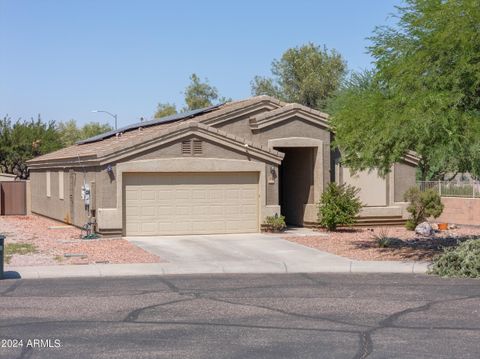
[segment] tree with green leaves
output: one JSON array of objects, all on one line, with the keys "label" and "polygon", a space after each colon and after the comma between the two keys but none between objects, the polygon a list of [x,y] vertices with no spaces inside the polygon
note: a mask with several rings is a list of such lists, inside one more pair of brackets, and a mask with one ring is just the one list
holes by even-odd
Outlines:
[{"label": "tree with green leaves", "polygon": [[288,49],[282,56],[280,60],[274,60],[271,67],[272,77],[266,77],[256,76],[251,84],[253,95],[267,95],[275,97],[283,101],[299,103],[309,107],[321,110],[325,108],[327,102],[339,87],[346,72],[347,67],[345,62],[341,55],[335,50],[329,51],[326,47],[322,47],[310,43],[302,46]]},{"label": "tree with green leaves", "polygon": [[[231,101],[231,99],[219,95],[217,88],[209,84],[208,79],[204,79],[203,83],[199,76],[194,73],[190,76],[190,83],[186,88],[184,93],[185,105],[181,110],[182,112],[190,111],[211,106],[215,103],[222,103]],[[178,113],[177,110],[176,105],[171,103],[159,103],[153,118],[160,118]]]},{"label": "tree with green leaves", "polygon": [[194,72],[190,77],[190,83],[187,87],[185,91],[185,101],[186,105],[184,109],[186,111],[212,106],[213,102],[219,98],[218,90],[213,86],[209,84],[207,78],[203,83],[200,79]]},{"label": "tree with green leaves", "polygon": [[86,123],[82,126],[80,133],[80,140],[86,139],[100,134],[108,132],[113,130],[112,126],[111,126],[107,123],[101,123],[94,121]]},{"label": "tree with green leaves", "polygon": [[70,119],[70,120],[64,122],[60,122],[57,127],[63,146],[69,146],[75,143],[79,140],[80,136],[80,132],[74,119]]},{"label": "tree with green leaves", "polygon": [[160,103],[157,105],[157,109],[154,115],[154,118],[160,118],[176,114],[177,112],[176,106],[175,104],[167,103]]},{"label": "tree with green leaves", "polygon": [[405,6],[397,8],[398,22],[395,27],[377,27],[371,39],[373,45],[368,49],[376,62],[373,72],[354,75],[328,107],[336,137],[335,143],[342,153],[343,162],[352,169],[359,170],[376,167],[385,173],[409,151],[414,151],[419,157],[419,176],[422,180],[446,178],[449,173],[469,172],[478,177],[480,173],[480,30],[480,4],[478,0],[405,0]]},{"label": "tree with green leaves", "polygon": [[54,121],[47,123],[43,122],[39,115],[37,120],[24,121],[20,120],[14,122],[6,115],[0,122],[0,171],[3,172],[17,175],[21,178],[28,178],[29,173],[26,161],[34,157],[48,153],[61,148],[63,145],[57,131]]},{"label": "tree with green leaves", "polygon": [[73,119],[64,122],[60,122],[57,128],[60,138],[64,147],[69,146],[74,144],[78,141],[92,137],[112,130],[112,127],[108,124],[102,124],[98,122],[93,122],[87,123],[80,128],[77,125],[75,120]]}]

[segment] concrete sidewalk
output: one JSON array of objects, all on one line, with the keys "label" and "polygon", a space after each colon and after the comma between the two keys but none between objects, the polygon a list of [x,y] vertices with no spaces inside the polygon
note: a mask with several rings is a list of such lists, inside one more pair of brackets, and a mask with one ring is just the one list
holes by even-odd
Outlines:
[{"label": "concrete sidewalk", "polygon": [[255,262],[246,262],[241,265],[237,263],[194,263],[182,265],[171,263],[135,264],[109,264],[40,266],[6,267],[5,278],[22,278],[26,279],[37,278],[88,277],[144,276],[174,274],[187,274],[254,273],[417,273],[421,274],[426,273],[429,263],[423,262],[368,261],[355,261],[346,259],[341,261],[326,261],[312,265],[312,263],[298,263],[294,264],[282,262],[275,263]]}]

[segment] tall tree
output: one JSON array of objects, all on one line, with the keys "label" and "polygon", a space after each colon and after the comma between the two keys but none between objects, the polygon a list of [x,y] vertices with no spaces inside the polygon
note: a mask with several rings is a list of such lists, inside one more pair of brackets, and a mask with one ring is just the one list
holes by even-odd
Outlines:
[{"label": "tall tree", "polygon": [[334,50],[329,51],[326,47],[321,47],[310,43],[302,46],[288,49],[282,56],[280,60],[274,60],[271,67],[272,77],[266,77],[256,76],[251,84],[252,88],[252,94],[257,95],[269,95],[287,102],[294,102],[318,109],[324,109],[328,100],[339,87],[346,72],[346,63],[340,54]]},{"label": "tall tree", "polygon": [[[190,76],[190,83],[186,88],[184,94],[185,106],[180,110],[184,112],[211,106],[215,103],[222,103],[231,101],[231,99],[219,95],[217,88],[209,84],[208,79],[202,82],[199,76],[194,73]],[[157,108],[153,118],[159,118],[175,114],[178,112],[175,104],[170,103],[158,103]]]},{"label": "tall tree", "polygon": [[62,143],[58,135],[55,123],[53,121],[47,123],[43,122],[39,115],[37,120],[24,121],[20,120],[13,122],[7,115],[0,122],[0,170],[3,172],[14,174],[22,178],[28,178],[29,173],[26,161],[36,156],[44,154],[58,149],[62,147]]},{"label": "tall tree", "polygon": [[83,125],[80,132],[80,140],[86,139],[106,132],[112,131],[114,129],[107,123],[101,123],[93,121],[94,122],[90,122]]},{"label": "tall tree", "polygon": [[183,109],[187,111],[206,107],[211,106],[215,100],[219,98],[218,90],[213,86],[209,84],[207,78],[203,83],[201,80],[194,72],[190,77],[190,83],[187,87],[185,91],[185,99],[186,107]]},{"label": "tall tree", "polygon": [[177,112],[176,106],[175,104],[167,103],[160,103],[157,105],[157,109],[154,115],[154,118],[160,118],[176,114]]},{"label": "tall tree", "polygon": [[345,163],[353,169],[379,167],[384,173],[408,151],[415,151],[420,157],[420,179],[431,179],[444,178],[447,173],[469,171],[479,177],[480,145],[480,26],[480,4],[478,0],[406,0],[406,5],[397,8],[398,22],[395,27],[376,27],[369,52],[375,58],[375,68],[372,74],[356,76],[331,104],[332,122],[336,135],[336,143],[342,152]]},{"label": "tall tree", "polygon": [[108,124],[102,124],[98,122],[91,122],[84,124],[80,129],[77,125],[75,120],[73,119],[64,122],[60,122],[57,127],[58,133],[62,142],[63,146],[69,146],[74,144],[78,141],[104,133],[112,130],[112,127]]},{"label": "tall tree", "polygon": [[80,131],[74,119],[70,119],[70,120],[64,122],[60,122],[57,127],[63,146],[69,146],[73,144],[79,140],[80,138]]}]

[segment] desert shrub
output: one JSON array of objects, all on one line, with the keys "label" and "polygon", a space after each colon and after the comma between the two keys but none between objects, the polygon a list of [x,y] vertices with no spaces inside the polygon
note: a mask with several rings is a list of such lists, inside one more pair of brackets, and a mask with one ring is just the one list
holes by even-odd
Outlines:
[{"label": "desert shrub", "polygon": [[280,232],[284,230],[286,228],[285,217],[281,215],[279,216],[277,213],[273,216],[267,216],[264,222],[264,224],[267,228],[267,229],[272,231],[275,232]]},{"label": "desert shrub", "polygon": [[480,239],[477,238],[466,241],[462,243],[456,248],[446,248],[442,254],[434,258],[430,273],[446,277],[461,277],[480,278]]},{"label": "desert shrub", "polygon": [[385,228],[381,228],[378,234],[374,234],[373,237],[374,241],[375,241],[379,248],[387,248],[391,246],[392,239],[388,236],[388,230]]},{"label": "desert shrub", "polygon": [[406,221],[406,228],[413,231],[417,225],[425,220],[429,217],[433,217],[436,218],[440,216],[443,210],[444,206],[441,202],[441,198],[435,190],[429,189],[422,192],[418,187],[412,187],[404,194],[404,200],[409,203],[407,210],[410,214],[410,218]]},{"label": "desert shrub", "polygon": [[406,229],[411,231],[415,230],[415,229],[417,225],[416,223],[415,225],[415,221],[411,219],[407,219],[406,223],[405,224]]},{"label": "desert shrub", "polygon": [[355,224],[355,219],[359,213],[362,206],[362,204],[357,195],[359,190],[355,187],[343,184],[339,185],[335,183],[330,183],[322,195],[318,205],[318,221],[320,225],[330,231],[336,230],[337,226],[342,225],[349,226]]}]

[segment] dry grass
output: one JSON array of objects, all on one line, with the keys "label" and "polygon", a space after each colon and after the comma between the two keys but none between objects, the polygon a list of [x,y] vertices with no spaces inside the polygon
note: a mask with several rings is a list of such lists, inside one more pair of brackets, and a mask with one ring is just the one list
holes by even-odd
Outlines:
[{"label": "dry grass", "polygon": [[9,264],[13,255],[26,255],[30,254],[37,253],[37,250],[35,246],[29,243],[9,243],[5,245],[5,261],[8,265]]}]

